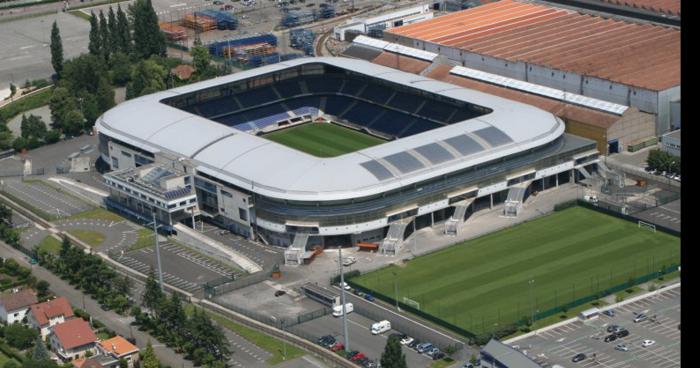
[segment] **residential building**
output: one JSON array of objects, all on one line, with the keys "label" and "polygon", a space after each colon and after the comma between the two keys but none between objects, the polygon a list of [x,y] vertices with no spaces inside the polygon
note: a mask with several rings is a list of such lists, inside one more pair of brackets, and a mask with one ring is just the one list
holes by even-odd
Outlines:
[{"label": "residential building", "polygon": [[35,292],[29,289],[25,289],[10,293],[5,293],[0,296],[0,320],[5,323],[10,324],[22,321],[26,316],[30,306],[38,302]]},{"label": "residential building", "polygon": [[664,134],[661,138],[661,147],[662,151],[666,152],[672,155],[679,157],[681,156],[681,130],[680,129]]},{"label": "residential building", "polygon": [[96,354],[96,346],[98,339],[92,330],[88,322],[80,318],[74,318],[62,323],[58,324],[54,326],[52,331],[49,336],[49,340],[52,348],[57,355],[64,361],[69,361],[82,358],[89,352],[92,354]]},{"label": "residential building", "polygon": [[139,360],[139,348],[131,343],[121,336],[115,336],[115,337],[102,341],[98,344],[98,348],[104,355],[108,355],[118,360],[123,358],[127,363],[129,368],[133,368],[135,363]]},{"label": "residential building", "polygon": [[49,335],[52,327],[73,318],[74,314],[72,309],[69,303],[65,297],[58,297],[46,302],[33,305],[30,308],[28,319],[29,324],[33,327],[39,329],[43,339]]},{"label": "residential building", "polygon": [[78,368],[115,368],[119,366],[119,361],[113,357],[108,355],[98,355],[87,358],[82,358],[74,360],[72,362],[73,367]]}]

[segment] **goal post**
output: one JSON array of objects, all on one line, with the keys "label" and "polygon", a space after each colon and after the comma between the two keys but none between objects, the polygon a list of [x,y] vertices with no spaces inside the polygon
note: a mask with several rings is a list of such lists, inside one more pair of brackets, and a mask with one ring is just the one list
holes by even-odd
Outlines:
[{"label": "goal post", "polygon": [[656,227],[654,224],[646,222],[639,220],[638,222],[638,226],[639,228],[643,228],[651,231],[655,233],[656,231]]},{"label": "goal post", "polygon": [[412,307],[418,310],[420,310],[420,303],[407,297],[403,297],[402,299],[403,303]]}]

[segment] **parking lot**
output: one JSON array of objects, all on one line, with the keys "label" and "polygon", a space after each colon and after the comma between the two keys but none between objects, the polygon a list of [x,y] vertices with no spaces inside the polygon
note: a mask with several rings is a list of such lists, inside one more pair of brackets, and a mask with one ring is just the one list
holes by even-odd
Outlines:
[{"label": "parking lot", "polygon": [[268,246],[258,243],[249,241],[235,234],[231,233],[213,225],[206,223],[202,224],[198,222],[197,227],[203,226],[203,233],[208,237],[220,242],[243,254],[258,264],[264,269],[269,269],[275,264],[283,264],[283,254],[284,250],[280,247]]},{"label": "parking lot", "polygon": [[[204,283],[225,277],[230,277],[233,273],[241,272],[212,261],[181,246],[170,243],[160,245],[160,256],[164,282],[189,292],[193,292],[199,289]],[[149,247],[120,255],[115,258],[118,262],[147,275],[151,269],[157,270],[157,263],[155,251],[155,247]]]},{"label": "parking lot", "polygon": [[[556,364],[568,367],[574,366],[588,368],[594,367],[623,368],[680,367],[680,300],[681,288],[678,286],[615,308],[613,317],[602,314],[598,318],[587,322],[577,321],[510,343],[534,359],[544,367],[550,367]],[[607,329],[612,326],[619,326],[629,331],[629,335],[606,343],[603,339],[610,334]],[[579,353],[585,354],[585,359],[576,363],[572,363],[572,358]],[[635,323],[634,318],[641,313],[649,317],[643,321]],[[653,340],[653,344],[643,347],[642,343],[646,340]],[[623,347],[615,348],[619,345],[625,345],[626,351]]]},{"label": "parking lot", "polygon": [[2,190],[28,204],[33,207],[42,211],[48,215],[58,217],[68,217],[92,208],[90,205],[70,195],[68,195],[40,181],[23,181],[17,178],[5,178],[1,187]]},{"label": "parking lot", "polygon": [[[377,335],[372,335],[370,331],[370,326],[377,321],[372,320],[356,313],[349,313],[347,319],[348,332],[351,350],[356,350],[363,353],[371,360],[378,361],[385,347],[388,337],[393,333],[400,333],[399,331],[393,330]],[[310,338],[316,338],[327,335],[331,335],[341,342],[343,341],[343,329],[342,318],[333,317],[331,314],[293,327],[289,329]],[[407,367],[423,368],[430,365],[433,360],[426,355],[419,354],[415,351],[405,346],[401,347],[406,356]]]}]

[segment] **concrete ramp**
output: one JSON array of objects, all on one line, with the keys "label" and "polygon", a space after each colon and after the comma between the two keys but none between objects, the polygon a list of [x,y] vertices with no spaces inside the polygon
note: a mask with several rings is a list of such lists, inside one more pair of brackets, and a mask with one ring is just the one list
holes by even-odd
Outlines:
[{"label": "concrete ramp", "polygon": [[262,271],[262,267],[257,264],[244,255],[219,242],[208,237],[190,228],[183,224],[179,223],[173,226],[178,233],[178,237],[184,238],[188,244],[196,247],[207,254],[211,254],[229,261],[232,262],[250,274]]}]

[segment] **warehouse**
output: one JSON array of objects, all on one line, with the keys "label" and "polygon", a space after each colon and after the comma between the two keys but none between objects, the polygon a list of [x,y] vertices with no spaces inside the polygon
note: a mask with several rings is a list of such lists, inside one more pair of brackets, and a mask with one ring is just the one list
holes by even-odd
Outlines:
[{"label": "warehouse", "polygon": [[498,2],[450,14],[415,24],[394,28],[385,32],[384,40],[440,54],[467,67],[580,95],[631,107],[655,115],[657,136],[671,129],[671,103],[680,100],[680,30],[676,28],[624,21],[583,14],[572,10],[513,0],[503,0]]}]

